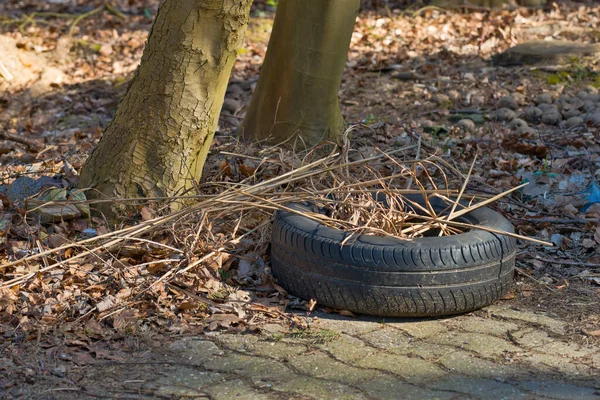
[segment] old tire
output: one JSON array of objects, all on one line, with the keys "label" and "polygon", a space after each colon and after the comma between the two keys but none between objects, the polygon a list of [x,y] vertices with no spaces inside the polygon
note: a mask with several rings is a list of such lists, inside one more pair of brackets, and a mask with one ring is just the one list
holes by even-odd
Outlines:
[{"label": "old tire", "polygon": [[[453,236],[420,238],[409,241],[388,237],[361,235],[349,244],[341,245],[348,233],[328,227],[295,213],[278,211],[273,222],[271,249],[271,261],[273,274],[281,286],[298,297],[316,300],[318,304],[338,309],[379,316],[439,316],[467,312],[486,306],[503,297],[512,284],[517,240],[511,237],[480,230],[473,230]],[[465,215],[463,219],[470,223],[508,232],[514,232],[512,224],[498,213],[488,208],[480,208]],[[437,197],[432,203],[439,212],[448,206]],[[293,209],[314,211],[309,204],[292,204]]]}]

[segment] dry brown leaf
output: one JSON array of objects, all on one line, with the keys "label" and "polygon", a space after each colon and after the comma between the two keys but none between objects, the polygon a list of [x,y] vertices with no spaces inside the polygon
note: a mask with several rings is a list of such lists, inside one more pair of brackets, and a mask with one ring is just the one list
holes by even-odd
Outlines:
[{"label": "dry brown leaf", "polygon": [[346,310],[341,310],[337,313],[340,315],[344,316],[351,317],[355,318],[356,316],[355,314],[350,311]]},{"label": "dry brown leaf", "polygon": [[118,331],[123,331],[128,328],[135,327],[138,321],[139,321],[137,313],[138,314],[137,310],[131,309],[127,309],[120,312],[113,317],[113,328]]},{"label": "dry brown leaf", "polygon": [[145,206],[141,208],[140,213],[141,216],[143,221],[148,221],[153,219],[156,218],[156,213],[150,208],[146,206]]}]

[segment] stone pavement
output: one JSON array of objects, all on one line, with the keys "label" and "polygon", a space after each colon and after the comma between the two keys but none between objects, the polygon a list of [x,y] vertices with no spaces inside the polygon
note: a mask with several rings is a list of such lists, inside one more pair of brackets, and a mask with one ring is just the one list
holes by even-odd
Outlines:
[{"label": "stone pavement", "polygon": [[470,314],[441,319],[415,320],[379,320],[372,318],[348,318],[330,314],[319,314],[309,333],[282,331],[280,326],[267,326],[264,333],[255,335],[238,335],[217,333],[212,336],[186,337],[165,345],[163,355],[173,363],[161,366],[159,376],[140,381],[139,392],[162,398],[259,399],[558,399],[600,399],[600,346],[577,344],[569,340],[567,323],[540,313],[517,310],[504,303]]}]

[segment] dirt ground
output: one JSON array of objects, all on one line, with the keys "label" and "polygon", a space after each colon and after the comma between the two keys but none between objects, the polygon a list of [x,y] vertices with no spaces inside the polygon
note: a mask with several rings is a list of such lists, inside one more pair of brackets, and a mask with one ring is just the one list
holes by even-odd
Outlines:
[{"label": "dirt ground", "polygon": [[[528,181],[531,185],[493,204],[514,223],[519,234],[555,243],[553,247],[522,241],[518,252],[515,290],[501,302],[504,308],[537,315],[544,314],[565,324],[560,336],[574,345],[595,350],[600,340],[600,205],[598,182],[600,175],[600,116],[596,108],[600,77],[596,55],[567,58],[542,65],[495,65],[492,57],[521,42],[550,39],[597,43],[600,37],[600,8],[592,2],[562,2],[543,9],[459,10],[448,11],[432,7],[395,10],[390,14],[364,11],[358,18],[340,96],[346,122],[356,126],[351,145],[362,157],[421,141],[424,153],[436,155],[465,175],[477,154],[477,161],[467,191],[489,197]],[[0,360],[0,395],[4,398],[79,398],[85,388],[105,388],[87,393],[91,397],[143,398],[138,389],[124,390],[120,376],[129,364],[137,368],[124,373],[131,385],[175,357],[164,348],[181,335],[205,335],[211,339],[234,332],[257,334],[272,323],[290,329],[307,326],[305,303],[278,293],[270,281],[242,283],[239,279],[244,254],[263,260],[267,245],[247,244],[240,259],[221,260],[228,268],[203,281],[206,288],[201,295],[258,299],[232,317],[184,301],[175,306],[163,299],[185,295],[168,285],[151,294],[153,301],[139,301],[117,313],[103,302],[109,294],[116,305],[124,290],[113,278],[90,283],[79,270],[67,284],[54,284],[56,276],[0,290],[0,332],[4,338]],[[139,62],[158,0],[113,1],[109,9],[100,1],[59,1],[9,0],[0,5],[0,49],[11,49],[0,62],[0,157],[2,184],[9,184],[19,176],[69,176],[70,171],[79,169],[114,113]],[[232,135],[243,118],[260,70],[272,24],[273,10],[260,4],[255,8],[246,42],[233,71],[205,180],[213,182],[222,160],[219,150],[236,148]],[[4,265],[37,246],[57,247],[51,242],[57,233],[82,238],[86,229],[117,229],[99,221],[76,221],[60,226],[24,226],[5,202],[0,223]],[[0,267],[0,278],[4,283],[30,270]],[[109,379],[120,382],[119,390],[111,393],[106,384]],[[285,311],[301,309],[300,317],[290,317]],[[536,373],[534,364],[525,364],[524,372]],[[560,121],[549,107],[541,107],[554,102]],[[64,372],[63,361],[78,367]],[[163,398],[186,397],[173,391]],[[219,398],[214,394],[203,392],[198,397]],[[103,372],[90,365],[101,360]],[[132,249],[126,260],[138,260]],[[84,282],[89,292],[76,292]]]}]

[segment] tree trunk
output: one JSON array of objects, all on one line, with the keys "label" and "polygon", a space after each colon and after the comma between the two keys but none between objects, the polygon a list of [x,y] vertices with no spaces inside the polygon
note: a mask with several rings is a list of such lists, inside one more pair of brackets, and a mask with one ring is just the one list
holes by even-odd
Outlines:
[{"label": "tree trunk", "polygon": [[[87,193],[90,198],[115,197],[120,198],[172,196],[183,192],[199,179],[217,124],[231,70],[238,50],[242,45],[252,0],[165,0],[161,5],[149,37],[141,62],[130,87],[120,104],[113,120],[104,133],[102,139],[85,164],[81,173],[79,186],[93,188]],[[117,210],[117,204],[100,204],[100,210],[111,215]]]},{"label": "tree trunk", "polygon": [[345,129],[345,124],[340,110],[338,95],[354,25],[361,0],[279,0],[273,30],[257,87],[241,130],[242,136],[247,140],[265,140],[272,143],[296,143],[298,138],[304,146],[311,146],[324,140],[338,140]]}]

